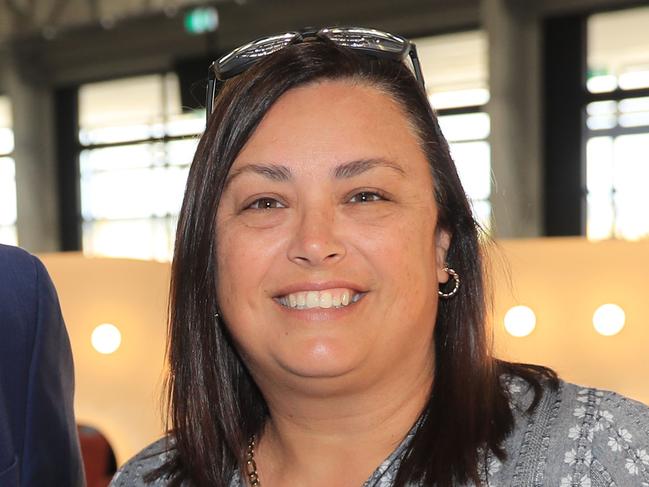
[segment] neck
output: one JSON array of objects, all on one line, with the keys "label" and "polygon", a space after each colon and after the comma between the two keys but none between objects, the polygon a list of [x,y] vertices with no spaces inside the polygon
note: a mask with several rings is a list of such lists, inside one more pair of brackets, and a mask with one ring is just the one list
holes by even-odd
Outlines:
[{"label": "neck", "polygon": [[377,384],[370,389],[348,394],[317,396],[284,391],[280,394],[264,391],[271,415],[263,433],[258,440],[255,454],[262,486],[271,487],[278,485],[340,486],[347,485],[357,487],[362,484],[380,464],[400,443],[415,423],[428,399],[432,382],[432,372],[427,369],[409,380],[402,377],[387,384]]}]

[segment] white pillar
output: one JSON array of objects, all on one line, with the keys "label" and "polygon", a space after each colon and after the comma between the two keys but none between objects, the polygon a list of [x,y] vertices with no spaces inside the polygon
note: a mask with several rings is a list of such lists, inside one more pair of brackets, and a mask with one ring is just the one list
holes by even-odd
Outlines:
[{"label": "white pillar", "polygon": [[59,250],[58,193],[54,138],[53,94],[45,78],[40,80],[32,58],[28,61],[21,55],[22,62],[30,65],[22,65],[16,61],[16,56],[5,56],[1,71],[3,76],[2,85],[11,101],[13,116],[13,127],[15,142],[14,156],[16,167],[17,205],[17,229],[19,245],[31,252],[43,252]]},{"label": "white pillar", "polygon": [[503,0],[481,0],[481,16],[488,40],[490,101],[487,108],[491,118],[491,150],[493,175],[495,180],[492,191],[492,204],[494,219],[494,235],[499,238],[532,237],[541,235],[543,231],[543,214],[542,199],[543,195],[541,129],[541,90],[542,86],[541,57],[541,30],[538,17],[534,11],[534,1],[518,2]]}]

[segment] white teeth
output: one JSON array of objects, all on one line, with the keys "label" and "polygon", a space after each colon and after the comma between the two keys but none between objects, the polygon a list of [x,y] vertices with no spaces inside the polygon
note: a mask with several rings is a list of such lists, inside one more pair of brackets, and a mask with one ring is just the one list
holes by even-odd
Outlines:
[{"label": "white teeth", "polygon": [[307,293],[306,300],[306,307],[309,308],[314,308],[319,306],[319,295],[320,293],[316,291],[310,291]]},{"label": "white teeth", "polygon": [[324,293],[320,293],[319,307],[323,308],[331,308],[333,299],[331,294],[326,292],[322,292]]},{"label": "white teeth", "polygon": [[293,293],[277,298],[277,301],[284,306],[295,309],[330,308],[338,308],[347,306],[358,301],[363,297],[364,293],[358,293],[344,288],[319,291],[305,291]]}]

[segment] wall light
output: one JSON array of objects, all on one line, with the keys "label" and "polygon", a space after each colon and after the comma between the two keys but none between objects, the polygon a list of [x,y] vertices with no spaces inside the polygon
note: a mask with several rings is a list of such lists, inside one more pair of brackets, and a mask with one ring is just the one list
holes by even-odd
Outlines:
[{"label": "wall light", "polygon": [[96,351],[102,354],[112,354],[120,347],[121,341],[121,333],[117,327],[113,324],[105,323],[97,326],[93,331],[91,337],[91,342]]},{"label": "wall light", "polygon": [[507,332],[511,335],[517,337],[523,337],[529,335],[535,329],[536,323],[536,316],[532,309],[523,305],[518,305],[509,309],[505,315],[504,320],[504,325]]},{"label": "wall light", "polygon": [[596,309],[593,318],[593,324],[596,331],[600,334],[606,336],[610,336],[615,335],[621,331],[625,323],[625,312],[621,307],[615,304],[605,304]]}]

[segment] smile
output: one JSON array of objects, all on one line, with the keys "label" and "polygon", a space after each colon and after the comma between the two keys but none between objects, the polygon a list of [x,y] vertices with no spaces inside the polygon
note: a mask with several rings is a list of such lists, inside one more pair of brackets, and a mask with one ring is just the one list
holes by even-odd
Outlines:
[{"label": "smile", "polygon": [[292,293],[282,296],[276,297],[275,300],[283,306],[294,309],[334,308],[342,308],[359,301],[366,293],[356,291],[344,288],[336,288],[317,291],[304,291]]}]

